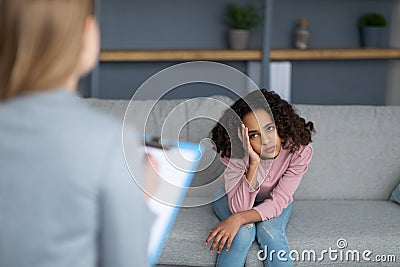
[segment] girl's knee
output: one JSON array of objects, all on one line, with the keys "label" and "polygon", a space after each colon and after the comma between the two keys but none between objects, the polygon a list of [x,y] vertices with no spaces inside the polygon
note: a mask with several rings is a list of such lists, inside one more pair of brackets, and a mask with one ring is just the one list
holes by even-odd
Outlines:
[{"label": "girl's knee", "polygon": [[255,225],[254,223],[249,223],[251,224],[242,225],[239,229],[234,239],[234,241],[236,241],[242,243],[250,244],[255,240],[255,236],[256,232]]},{"label": "girl's knee", "polygon": [[257,224],[256,229],[256,233],[258,241],[262,241],[270,243],[271,242],[278,242],[279,240],[286,239],[285,232],[280,225],[266,221]]}]

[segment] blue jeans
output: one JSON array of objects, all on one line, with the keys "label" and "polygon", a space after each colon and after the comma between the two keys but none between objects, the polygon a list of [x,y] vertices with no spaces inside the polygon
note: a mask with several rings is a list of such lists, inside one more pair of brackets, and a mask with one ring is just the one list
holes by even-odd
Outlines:
[{"label": "blue jeans", "polygon": [[[217,259],[216,266],[229,267],[240,266],[240,267],[244,266],[248,252],[254,240],[256,239],[260,247],[265,252],[259,256],[266,259],[263,262],[265,267],[270,267],[293,266],[288,253],[290,252],[286,236],[286,226],[290,217],[292,208],[292,203],[281,213],[279,217],[264,221],[249,224],[241,226],[232,243],[230,250],[227,252],[225,249],[226,244],[220,254],[218,254]],[[227,196],[226,195],[214,202],[214,211],[221,221],[226,219],[232,214],[229,209]],[[285,255],[279,253],[280,250],[286,251]],[[279,259],[287,259],[286,261],[282,261]]]}]

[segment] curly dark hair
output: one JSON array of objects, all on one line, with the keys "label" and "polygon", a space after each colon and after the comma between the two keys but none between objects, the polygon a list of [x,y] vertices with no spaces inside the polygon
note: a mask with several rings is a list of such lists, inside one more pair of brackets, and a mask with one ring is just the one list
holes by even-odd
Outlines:
[{"label": "curly dark hair", "polygon": [[310,121],[306,122],[304,118],[300,117],[296,112],[293,106],[281,98],[278,94],[273,91],[269,91],[265,89],[259,89],[238,100],[229,108],[225,111],[219,121],[211,131],[211,138],[215,144],[215,149],[223,157],[243,158],[244,154],[244,150],[241,142],[238,136],[238,129],[242,122],[243,117],[252,112],[259,109],[264,109],[270,114],[276,126],[278,134],[282,141],[282,148],[290,150],[291,154],[296,151],[302,146],[307,145],[312,142],[312,135],[315,131],[314,124]]}]

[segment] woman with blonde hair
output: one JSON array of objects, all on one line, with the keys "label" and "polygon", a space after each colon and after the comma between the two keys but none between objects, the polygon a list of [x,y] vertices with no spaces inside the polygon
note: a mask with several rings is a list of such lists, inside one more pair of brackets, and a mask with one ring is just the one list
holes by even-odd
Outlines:
[{"label": "woman with blonde hair", "polygon": [[[0,248],[0,266],[85,266],[148,266],[147,245],[152,217],[146,206],[144,195],[135,184],[126,166],[122,148],[120,123],[87,107],[76,95],[78,79],[92,69],[97,60],[99,49],[99,30],[94,16],[92,0],[0,0]],[[143,156],[136,142],[132,141],[129,147],[138,151],[130,167],[135,180],[142,177]]]}]

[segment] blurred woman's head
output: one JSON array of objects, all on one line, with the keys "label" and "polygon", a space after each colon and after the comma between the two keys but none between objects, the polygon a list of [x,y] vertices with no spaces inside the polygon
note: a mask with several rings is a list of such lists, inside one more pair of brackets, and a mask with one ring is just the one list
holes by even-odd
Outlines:
[{"label": "blurred woman's head", "polygon": [[0,0],[0,100],[7,100],[17,95],[36,91],[47,90],[59,87],[75,88],[79,77],[90,71],[96,63],[99,47],[99,35],[94,13],[93,0]]}]

